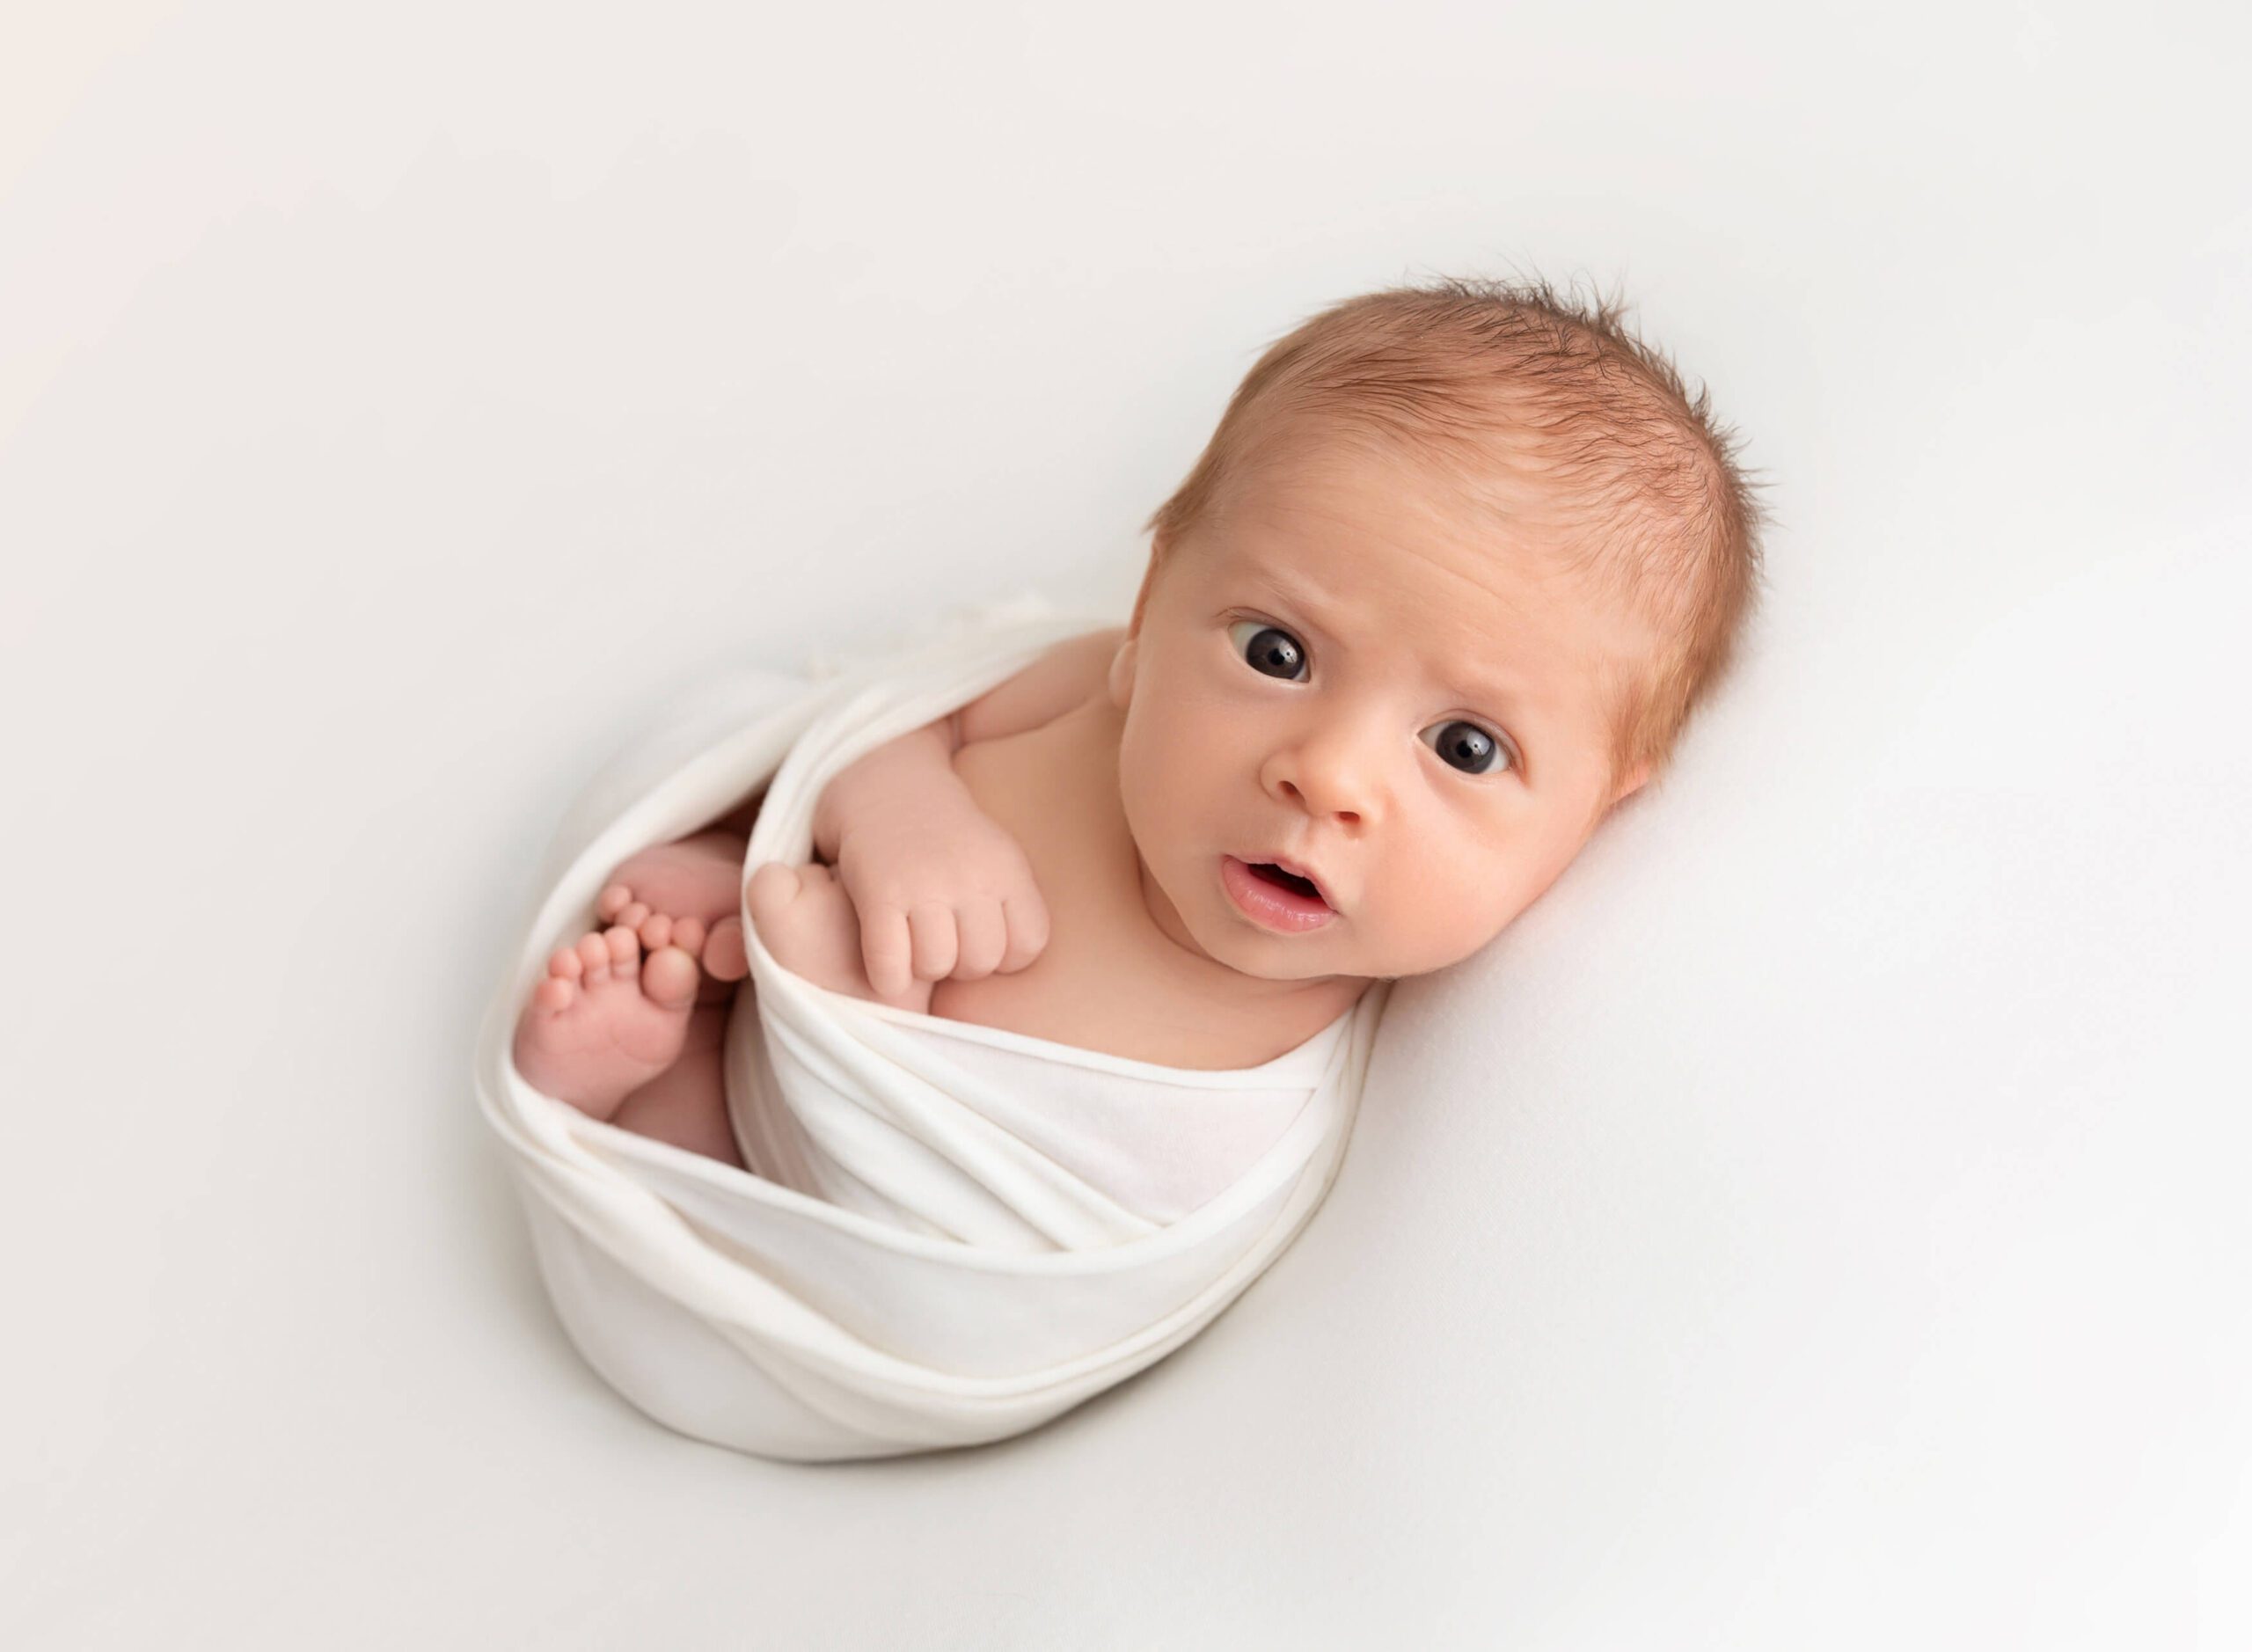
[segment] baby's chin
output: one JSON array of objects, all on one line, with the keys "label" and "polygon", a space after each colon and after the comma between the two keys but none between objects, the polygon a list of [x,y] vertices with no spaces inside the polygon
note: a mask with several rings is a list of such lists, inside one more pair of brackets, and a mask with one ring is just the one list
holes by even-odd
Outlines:
[{"label": "baby's chin", "polygon": [[[1435,943],[1413,959],[1367,957],[1352,946],[1336,947],[1334,942],[1349,938],[1332,934],[1337,925],[1349,922],[1342,917],[1322,930],[1301,938],[1235,926],[1203,950],[1217,963],[1249,978],[1271,981],[1357,980],[1364,983],[1390,982],[1437,973],[1473,958],[1501,933],[1501,929],[1468,948]],[[1328,947],[1318,944],[1327,938],[1334,941]]]},{"label": "baby's chin", "polygon": [[[1293,960],[1287,952],[1263,959],[1217,955],[1208,948],[1205,955],[1247,980],[1283,983],[1334,982],[1347,980],[1370,982],[1385,977],[1353,968],[1349,964],[1342,969],[1327,961],[1317,963],[1305,957]],[[1277,938],[1287,946],[1288,938]]]}]

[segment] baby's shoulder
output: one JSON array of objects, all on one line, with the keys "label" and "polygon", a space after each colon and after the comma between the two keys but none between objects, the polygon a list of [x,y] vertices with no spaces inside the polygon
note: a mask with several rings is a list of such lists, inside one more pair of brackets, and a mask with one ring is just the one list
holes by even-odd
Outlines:
[{"label": "baby's shoulder", "polygon": [[1120,625],[1078,635],[1058,642],[1009,678],[960,709],[955,724],[964,748],[1028,732],[1078,708],[1094,694],[1105,691],[1111,662],[1127,631]]},{"label": "baby's shoulder", "polygon": [[954,754],[954,769],[982,810],[1018,837],[1036,866],[1074,866],[1113,858],[1121,841],[1130,843],[1117,783],[1117,763],[1123,719],[1099,687],[1081,683],[1070,701],[1055,705],[1040,721],[1014,733],[966,743]]}]

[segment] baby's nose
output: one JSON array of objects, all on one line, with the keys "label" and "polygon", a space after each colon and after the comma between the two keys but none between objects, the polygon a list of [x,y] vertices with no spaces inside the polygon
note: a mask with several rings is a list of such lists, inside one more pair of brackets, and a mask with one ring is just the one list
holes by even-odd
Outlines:
[{"label": "baby's nose", "polygon": [[1364,739],[1357,741],[1333,731],[1327,737],[1316,736],[1291,752],[1278,755],[1271,778],[1283,793],[1313,815],[1357,827],[1377,808],[1381,789],[1381,761]]}]

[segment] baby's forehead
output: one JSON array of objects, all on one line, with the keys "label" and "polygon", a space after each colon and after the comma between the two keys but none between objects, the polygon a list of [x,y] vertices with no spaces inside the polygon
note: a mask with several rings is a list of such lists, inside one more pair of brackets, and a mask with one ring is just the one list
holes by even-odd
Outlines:
[{"label": "baby's forehead", "polygon": [[1573,552],[1574,539],[1561,517],[1517,497],[1495,505],[1400,475],[1342,487],[1335,478],[1315,477],[1296,486],[1278,477],[1274,486],[1222,511],[1205,552],[1209,567],[1238,576],[1279,581],[1381,613],[1386,597],[1420,596],[1422,608],[1438,604],[1467,609],[1580,606],[1601,597],[1602,584]]},{"label": "baby's forehead", "polygon": [[1366,579],[1395,582],[1490,569],[1497,592],[1548,604],[1637,606],[1651,581],[1644,548],[1658,527],[1631,499],[1576,485],[1535,450],[1487,435],[1446,447],[1389,433],[1371,434],[1332,423],[1268,433],[1213,501],[1220,544],[1252,546],[1269,559],[1351,559],[1366,565]]},{"label": "baby's forehead", "polygon": [[1602,500],[1583,498],[1540,457],[1495,436],[1447,444],[1333,425],[1271,434],[1247,452],[1214,501],[1217,515],[1242,519],[1287,518],[1301,528],[1330,519],[1365,534],[1378,534],[1387,523],[1449,535],[1542,560],[1608,515]]}]

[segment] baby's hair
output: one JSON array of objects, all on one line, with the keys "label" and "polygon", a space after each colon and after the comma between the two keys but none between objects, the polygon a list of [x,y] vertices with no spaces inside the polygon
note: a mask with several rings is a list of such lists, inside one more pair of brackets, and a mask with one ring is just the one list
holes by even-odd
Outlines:
[{"label": "baby's hair", "polygon": [[1309,420],[1392,440],[1437,462],[1476,493],[1502,476],[1530,481],[1564,513],[1563,566],[1641,613],[1662,639],[1655,670],[1612,683],[1613,781],[1642,764],[1661,771],[1691,714],[1726,677],[1759,590],[1765,514],[1736,457],[1737,436],[1711,418],[1707,389],[1691,396],[1668,358],[1627,326],[1623,297],[1579,299],[1536,277],[1518,281],[1452,279],[1364,294],[1321,311],[1270,346],[1237,389],[1197,464],[1146,524],[1166,547],[1224,508],[1227,490],[1280,445],[1287,428]]}]

